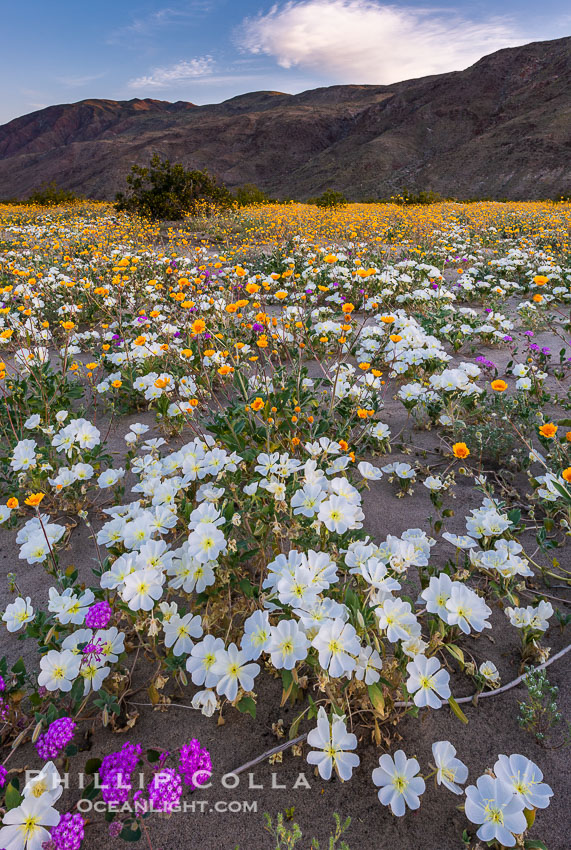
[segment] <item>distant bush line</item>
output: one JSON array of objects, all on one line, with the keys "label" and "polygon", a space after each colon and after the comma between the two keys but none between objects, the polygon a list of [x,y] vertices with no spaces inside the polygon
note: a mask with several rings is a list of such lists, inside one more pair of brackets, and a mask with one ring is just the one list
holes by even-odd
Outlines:
[{"label": "distant bush line", "polygon": [[[116,194],[115,209],[153,220],[179,220],[189,215],[202,215],[236,206],[240,207],[256,204],[288,204],[297,202],[328,209],[343,207],[349,203],[392,203],[403,206],[426,205],[444,202],[475,203],[488,201],[507,202],[509,198],[487,197],[460,199],[453,197],[446,197],[432,190],[411,190],[404,188],[398,194],[388,197],[378,197],[370,196],[348,200],[342,192],[331,188],[316,196],[303,201],[292,198],[272,198],[254,184],[248,183],[232,191],[206,171],[186,169],[181,163],[173,164],[154,154],[148,166],[134,165],[126,179],[125,191]],[[0,200],[3,205],[25,205],[56,206],[89,200],[52,182],[44,184],[24,200],[12,198]],[[571,195],[561,195],[554,198],[542,199],[547,202],[567,202],[571,200]]]}]

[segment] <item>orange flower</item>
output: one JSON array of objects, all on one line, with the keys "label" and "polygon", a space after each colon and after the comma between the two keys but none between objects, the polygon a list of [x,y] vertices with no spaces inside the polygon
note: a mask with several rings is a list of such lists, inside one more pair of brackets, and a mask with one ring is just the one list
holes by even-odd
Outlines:
[{"label": "orange flower", "polygon": [[353,304],[351,303],[344,303],[342,307],[342,312],[346,314],[350,314],[355,308]]},{"label": "orange flower", "polygon": [[458,442],[453,445],[452,449],[454,456],[458,458],[463,459],[467,458],[470,454],[470,451],[465,442]]},{"label": "orange flower", "polygon": [[8,499],[7,503],[7,507],[10,509],[15,509],[19,507],[19,501],[16,497],[12,497]]},{"label": "orange flower", "polygon": [[344,440],[339,440],[339,445],[342,450],[346,452],[347,451],[349,447],[348,443]]},{"label": "orange flower", "polygon": [[73,329],[75,327],[75,323],[71,321],[64,321],[66,322],[61,322],[61,325],[63,329],[68,331]]},{"label": "orange flower", "polygon": [[337,262],[337,256],[333,254],[328,254],[322,259],[327,263],[332,264],[336,262]]},{"label": "orange flower", "polygon": [[32,507],[38,507],[43,499],[45,494],[41,493],[36,493],[34,494],[30,494],[25,500],[25,504]]},{"label": "orange flower", "polygon": [[363,362],[359,363],[359,368],[364,371],[368,371],[370,368],[371,364],[367,362]]},{"label": "orange flower", "polygon": [[395,317],[389,315],[385,316],[382,316],[380,321],[386,324],[390,324],[394,322],[395,321]]},{"label": "orange flower", "polygon": [[398,334],[391,334],[389,337],[392,342],[395,343],[396,343],[402,340],[402,336]]},{"label": "orange flower", "polygon": [[122,385],[122,381],[118,379],[119,380],[114,380],[112,383],[112,387],[116,388],[120,388]]},{"label": "orange flower", "polygon": [[542,295],[538,293],[539,294],[535,294],[532,299],[534,302],[539,303],[543,301],[543,297]]},{"label": "orange flower", "polygon": [[533,282],[538,286],[542,286],[548,283],[549,279],[548,277],[542,275],[538,275],[533,278]]},{"label": "orange flower", "polygon": [[501,379],[497,379],[492,381],[490,386],[494,391],[499,392],[504,392],[507,388],[507,383]]},{"label": "orange flower", "polygon": [[228,365],[223,365],[217,370],[220,375],[224,376],[228,374],[233,371],[232,367]]},{"label": "orange flower", "polygon": [[257,412],[264,407],[264,402],[261,398],[257,397],[251,404],[250,407],[256,412]]},{"label": "orange flower", "polygon": [[240,266],[236,266],[234,270],[236,275],[240,277],[242,277],[246,275],[247,274],[246,270],[242,267]]},{"label": "orange flower", "polygon": [[548,439],[552,438],[557,434],[558,426],[553,423],[547,423],[539,427],[539,433],[544,437]]},{"label": "orange flower", "polygon": [[206,325],[203,319],[196,319],[191,326],[191,330],[193,334],[200,334],[204,332],[206,328]]},{"label": "orange flower", "polygon": [[569,483],[571,483],[571,467],[568,467],[562,471],[562,476],[565,481]]}]

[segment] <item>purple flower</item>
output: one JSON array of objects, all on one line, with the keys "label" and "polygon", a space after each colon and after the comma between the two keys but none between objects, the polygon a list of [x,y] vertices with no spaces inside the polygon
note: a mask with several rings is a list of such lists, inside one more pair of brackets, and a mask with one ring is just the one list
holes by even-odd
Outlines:
[{"label": "purple flower", "polygon": [[119,751],[105,756],[99,769],[99,773],[102,795],[105,802],[113,804],[125,803],[128,799],[131,788],[131,775],[137,765],[142,752],[141,744],[134,745],[127,741]]},{"label": "purple flower", "polygon": [[55,850],[79,850],[81,844],[84,837],[84,821],[82,817],[79,813],[66,813],[61,818],[58,824],[51,830],[51,840]]},{"label": "purple flower", "polygon": [[109,835],[112,839],[118,837],[121,832],[123,828],[122,822],[117,821],[113,821],[109,826]]},{"label": "purple flower", "polygon": [[525,335],[529,337],[533,337],[534,336],[534,332],[530,330],[522,332],[524,333],[522,334]]},{"label": "purple flower", "polygon": [[107,626],[113,614],[113,610],[110,604],[106,601],[101,601],[92,606],[87,613],[85,621],[85,627],[93,629],[102,629]]},{"label": "purple flower", "polygon": [[258,322],[255,322],[252,327],[252,330],[256,333],[260,333],[264,331],[264,325]]},{"label": "purple flower", "polygon": [[509,342],[513,341],[513,337],[509,335],[505,335],[503,338],[504,343],[505,342]]},{"label": "purple flower", "polygon": [[208,782],[212,774],[212,765],[210,755],[207,750],[202,748],[200,742],[196,739],[192,739],[189,745],[185,745],[181,748],[180,753],[179,771],[185,784],[190,786],[194,789]]},{"label": "purple flower", "polygon": [[178,806],[183,791],[181,778],[175,770],[171,768],[164,768],[156,773],[148,787],[148,791],[149,801],[153,810],[165,813],[170,813]]},{"label": "purple flower", "polygon": [[7,769],[2,765],[0,765],[0,788],[3,788],[5,786],[7,778]]},{"label": "purple flower", "polygon": [[70,717],[62,717],[52,722],[45,733],[40,735],[35,745],[39,756],[45,760],[56,758],[72,739],[77,725]]}]

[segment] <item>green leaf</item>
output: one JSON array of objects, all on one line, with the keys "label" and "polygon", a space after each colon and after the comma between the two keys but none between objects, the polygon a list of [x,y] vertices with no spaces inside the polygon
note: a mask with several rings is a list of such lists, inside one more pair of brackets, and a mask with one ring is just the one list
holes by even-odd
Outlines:
[{"label": "green leaf", "polygon": [[86,763],[84,770],[87,775],[94,775],[99,769],[101,765],[102,760],[98,758],[89,758]]},{"label": "green leaf", "polygon": [[458,661],[463,669],[465,663],[463,651],[457,645],[453,644],[442,644],[452,656],[454,658]]},{"label": "green leaf", "polygon": [[120,834],[119,833],[119,837],[125,841],[132,842],[139,841],[142,835],[140,827],[136,821],[134,821],[129,825],[124,827]]},{"label": "green leaf", "polygon": [[460,719],[463,724],[468,724],[468,719],[454,698],[451,695],[448,699],[448,702],[454,714]]},{"label": "green leaf", "polygon": [[156,750],[152,749],[147,749],[147,759],[151,764],[156,762],[159,760],[160,756],[160,752]]},{"label": "green leaf", "polygon": [[526,839],[524,842],[524,846],[525,850],[548,850],[547,845],[543,842],[539,840]]},{"label": "green leaf", "polygon": [[382,689],[377,683],[368,686],[368,694],[372,705],[379,714],[384,714],[385,706],[385,701]]},{"label": "green leaf", "polygon": [[254,720],[256,717],[256,705],[254,701],[251,697],[245,696],[237,703],[238,710],[243,713],[248,713]]},{"label": "green leaf", "polygon": [[19,792],[11,782],[6,786],[5,797],[5,806],[8,811],[19,806],[23,799],[22,795]]}]

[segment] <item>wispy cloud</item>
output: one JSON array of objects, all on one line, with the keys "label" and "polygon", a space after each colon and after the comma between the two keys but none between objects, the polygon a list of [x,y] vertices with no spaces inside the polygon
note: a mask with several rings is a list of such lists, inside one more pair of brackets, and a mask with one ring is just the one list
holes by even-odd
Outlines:
[{"label": "wispy cloud", "polygon": [[203,78],[211,75],[215,63],[211,56],[205,56],[177,62],[170,66],[156,67],[147,75],[130,80],[127,85],[131,89],[166,88],[192,80]]},{"label": "wispy cloud", "polygon": [[237,40],[241,50],[272,56],[284,69],[297,66],[318,71],[337,82],[385,84],[415,77],[465,68],[484,55],[500,48],[525,43],[525,38],[506,18],[491,18],[475,21],[437,9],[416,9],[384,5],[373,0],[302,0],[274,6],[268,13],[245,20],[239,30]]},{"label": "wispy cloud", "polygon": [[80,76],[72,75],[56,77],[57,82],[67,87],[76,88],[82,87],[105,76],[104,72],[95,74]]},{"label": "wispy cloud", "polygon": [[111,44],[115,44],[134,37],[147,38],[153,36],[158,32],[174,25],[180,25],[193,19],[204,16],[214,9],[214,0],[190,0],[182,7],[166,7],[144,16],[134,18],[126,25],[112,31],[108,37],[107,42]]}]

